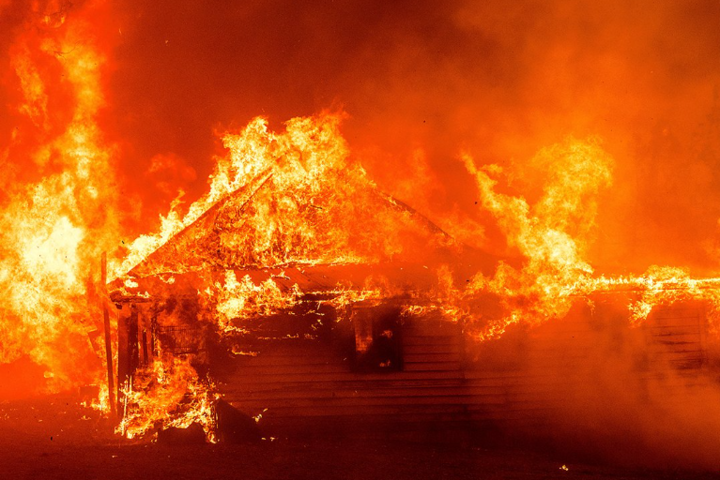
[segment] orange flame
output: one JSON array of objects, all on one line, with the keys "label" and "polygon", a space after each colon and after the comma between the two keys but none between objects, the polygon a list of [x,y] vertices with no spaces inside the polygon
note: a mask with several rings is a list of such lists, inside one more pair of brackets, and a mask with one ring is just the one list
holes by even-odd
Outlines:
[{"label": "orange flame", "polygon": [[507,326],[523,319],[530,323],[542,322],[546,319],[563,315],[570,307],[571,286],[592,274],[592,269],[583,257],[594,223],[597,207],[596,197],[599,191],[611,184],[613,161],[594,139],[584,142],[569,138],[563,143],[541,151],[533,161],[550,172],[549,179],[544,188],[542,197],[531,207],[524,198],[497,193],[494,189],[497,183],[490,175],[502,174],[502,169],[495,165],[477,168],[469,155],[464,155],[463,160],[469,172],[475,175],[483,207],[493,214],[511,246],[516,247],[526,261],[520,270],[503,263],[492,278],[487,278],[481,274],[475,277],[468,287],[466,295],[481,292],[490,292],[500,296],[509,312],[506,318],[491,322],[482,338],[503,334]]},{"label": "orange flame", "polygon": [[213,406],[218,397],[212,393],[212,384],[200,380],[189,359],[175,358],[159,358],[146,368],[139,371],[133,376],[132,381],[123,390],[125,400],[123,418],[115,430],[130,439],[143,436],[150,432],[156,433],[160,430],[171,427],[186,428],[195,423],[202,425],[209,441],[215,442],[215,424]]},{"label": "orange flame", "polygon": [[[99,337],[91,335],[98,327],[97,301],[87,301],[95,295],[93,284],[99,270],[100,253],[110,245],[117,232],[117,222],[112,213],[114,204],[112,148],[105,143],[96,120],[104,104],[100,81],[105,59],[95,44],[90,25],[79,12],[70,12],[51,2],[42,9],[35,1],[35,16],[24,33],[17,38],[11,50],[11,60],[22,94],[16,110],[33,124],[15,136],[4,156],[28,170],[22,174],[37,172],[43,176],[39,181],[23,184],[19,173],[0,214],[0,292],[5,300],[0,307],[1,362],[12,362],[24,354],[47,369],[48,389],[54,391],[85,383],[102,383],[102,362],[94,352],[99,350]],[[71,109],[60,112],[49,99],[66,98]],[[76,13],[72,22],[65,22],[67,16]]]}]

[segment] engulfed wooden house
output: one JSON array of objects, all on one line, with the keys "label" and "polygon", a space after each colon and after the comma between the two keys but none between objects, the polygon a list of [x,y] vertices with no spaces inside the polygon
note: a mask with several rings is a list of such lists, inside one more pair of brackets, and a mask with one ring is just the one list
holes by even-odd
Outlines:
[{"label": "engulfed wooden house", "polygon": [[[454,244],[442,231],[408,207],[378,194],[378,206],[402,218],[403,229],[414,222],[412,248],[397,244],[392,257],[370,264],[302,264],[266,267],[248,263],[248,257],[233,251],[238,244],[224,240],[232,228],[243,230],[242,220],[227,228],[226,217],[240,218],[251,205],[254,193],[241,192],[207,212],[132,271],[132,284],[115,283],[111,297],[119,309],[118,377],[121,383],[160,352],[180,356],[192,355],[200,373],[212,377],[224,399],[249,415],[263,414],[262,426],[269,436],[309,426],[323,432],[335,429],[374,429],[396,425],[438,433],[452,425],[493,426],[540,431],[587,417],[586,412],[620,397],[629,402],[653,402],[656,389],[693,385],[708,366],[708,327],[703,304],[686,304],[657,308],[642,326],[630,327],[624,292],[579,301],[566,317],[532,328],[518,326],[498,340],[479,342],[467,335],[463,322],[443,314],[442,306],[433,301],[433,292],[439,288],[435,266],[451,262],[460,272],[492,271],[494,259]],[[249,278],[254,286],[271,282],[281,292],[300,291],[290,307],[279,310],[257,308],[257,314],[233,319],[219,326],[202,295],[209,287],[222,285],[230,271],[236,279]],[[365,293],[381,283],[384,294],[379,298]],[[411,249],[418,245],[429,250],[420,255]]]},{"label": "engulfed wooden house", "polygon": [[[560,428],[569,415],[584,415],[584,410],[603,409],[602,404],[614,402],[620,390],[633,397],[627,402],[664,402],[698,382],[708,364],[706,328],[702,305],[687,305],[656,309],[645,326],[634,329],[628,327],[627,312],[610,301],[593,312],[582,302],[565,318],[530,329],[511,330],[501,339],[479,343],[463,333],[463,325],[434,312],[402,314],[402,304],[390,300],[378,306],[353,305],[350,322],[340,325],[330,340],[303,339],[303,333],[288,325],[278,333],[300,338],[265,338],[249,345],[258,356],[237,356],[222,388],[225,398],[245,411],[262,412],[269,432],[280,434],[288,427],[326,429],[352,427],[352,431],[402,426],[404,430],[428,432],[439,435],[459,427],[504,429],[509,432],[542,433]],[[369,343],[372,361],[365,363]]]}]

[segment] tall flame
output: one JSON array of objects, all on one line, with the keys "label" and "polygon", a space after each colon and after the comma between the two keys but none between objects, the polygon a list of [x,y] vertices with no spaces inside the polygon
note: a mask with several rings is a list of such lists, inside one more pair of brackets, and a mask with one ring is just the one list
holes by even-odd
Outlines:
[{"label": "tall flame", "polygon": [[[373,263],[403,254],[413,246],[420,250],[429,250],[433,242],[442,244],[444,236],[413,219],[411,211],[390,197],[379,192],[362,167],[350,154],[339,128],[342,115],[325,112],[314,117],[296,118],[287,122],[285,133],[269,132],[266,119],[256,118],[241,133],[224,135],[223,142],[229,153],[220,159],[210,180],[210,192],[191,205],[183,218],[174,209],[163,219],[160,233],[138,237],[129,247],[129,253],[121,264],[115,265],[114,276],[123,275],[156,251],[166,244],[171,237],[192,226],[223,199],[230,198],[207,224],[188,234],[187,244],[198,258],[195,265],[179,251],[168,252],[155,270],[177,272],[212,267],[216,269],[227,265],[264,267],[298,263]],[[140,275],[155,273],[146,269]]]},{"label": "tall flame", "polygon": [[[10,165],[18,165],[22,170],[16,170],[0,215],[0,294],[4,300],[0,307],[0,363],[13,362],[24,354],[47,369],[48,389],[55,390],[98,380],[103,365],[93,351],[98,345],[90,345],[88,334],[97,329],[97,301],[88,301],[95,293],[93,282],[99,267],[100,253],[110,245],[117,232],[114,205],[112,147],[106,144],[96,121],[104,103],[101,79],[105,58],[95,44],[90,23],[79,15],[66,22],[66,17],[80,12],[69,12],[53,2],[43,6],[34,2],[35,14],[11,49],[12,63],[22,95],[15,106],[20,115],[28,119],[3,155]],[[64,98],[71,109],[66,111],[49,100],[50,93],[56,98]],[[24,184],[23,179],[37,178],[41,179]],[[95,6],[89,5],[87,10],[95,15]]]},{"label": "tall flame", "polygon": [[491,336],[501,334],[507,325],[518,322],[521,318],[531,323],[563,315],[570,308],[569,289],[578,281],[591,275],[593,271],[584,257],[594,224],[597,210],[596,194],[611,184],[613,161],[596,140],[580,141],[569,137],[563,143],[541,150],[533,162],[549,172],[548,179],[540,199],[531,206],[526,199],[496,192],[497,181],[490,176],[502,174],[502,169],[496,165],[477,167],[467,153],[462,158],[469,172],[475,176],[482,204],[494,217],[507,239],[509,245],[516,248],[525,260],[522,268],[518,269],[502,262],[493,278],[487,278],[481,274],[475,277],[469,285],[466,293],[491,292],[500,296],[508,311],[506,318],[493,322],[486,333]]},{"label": "tall flame", "polygon": [[503,169],[493,165],[478,168],[469,155],[464,155],[463,160],[469,172],[475,176],[483,207],[493,215],[506,237],[509,245],[516,247],[524,260],[520,269],[501,262],[494,276],[488,278],[481,274],[472,279],[466,289],[451,294],[451,302],[462,305],[482,294],[496,294],[505,309],[501,318],[481,319],[464,308],[476,337],[481,340],[496,338],[504,333],[508,326],[519,323],[534,325],[564,316],[573,304],[594,294],[620,291],[633,293],[627,304],[630,323],[636,325],[646,320],[653,308],[681,301],[701,300],[707,303],[711,331],[717,334],[720,323],[720,278],[693,279],[683,268],[651,266],[643,275],[596,276],[586,258],[595,224],[598,193],[612,184],[613,159],[600,147],[598,140],[579,141],[569,138],[562,143],[540,151],[534,162],[549,171],[549,179],[539,200],[532,206],[522,197],[513,197],[496,191],[497,181],[490,176],[501,174]]}]

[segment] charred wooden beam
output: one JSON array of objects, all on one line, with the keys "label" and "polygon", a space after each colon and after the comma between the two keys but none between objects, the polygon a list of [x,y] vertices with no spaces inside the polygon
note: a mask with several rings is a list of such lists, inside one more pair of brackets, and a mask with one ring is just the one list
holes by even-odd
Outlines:
[{"label": "charred wooden beam", "polygon": [[125,295],[118,291],[114,291],[109,294],[110,299],[117,304],[134,304],[151,303],[155,301],[154,299],[148,297],[136,295]]},{"label": "charred wooden beam", "polygon": [[109,315],[106,298],[107,294],[106,283],[107,285],[107,255],[103,251],[101,258],[101,281],[104,294],[103,303],[103,312],[104,334],[105,346],[106,354],[108,397],[112,415],[116,416],[117,413],[115,401],[115,389],[114,382],[113,361],[111,335]]},{"label": "charred wooden beam", "polygon": [[129,314],[124,307],[118,323],[118,405],[120,408],[124,398],[123,389],[128,383],[139,365],[138,332],[138,310],[137,305],[133,304],[129,306]]}]

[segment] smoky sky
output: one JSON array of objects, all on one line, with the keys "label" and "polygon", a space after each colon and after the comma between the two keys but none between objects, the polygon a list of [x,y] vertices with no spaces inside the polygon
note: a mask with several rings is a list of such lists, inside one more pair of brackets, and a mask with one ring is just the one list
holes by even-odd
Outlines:
[{"label": "smoky sky", "polygon": [[652,263],[683,265],[706,271],[717,268],[715,236],[720,214],[720,106],[720,1],[561,2],[553,1],[434,2],[430,1],[199,2],[181,1],[121,1],[109,3],[110,14],[96,28],[108,47],[105,77],[107,104],[101,123],[108,143],[115,146],[127,238],[152,228],[181,188],[188,202],[203,194],[217,154],[222,154],[219,133],[240,128],[256,115],[266,116],[277,130],[291,117],[314,114],[324,109],[344,110],[349,115],[342,129],[353,151],[382,189],[394,193],[438,222],[451,217],[460,230],[475,221],[483,225],[477,243],[491,251],[506,253],[504,244],[492,221],[478,206],[473,181],[457,158],[461,150],[471,153],[477,162],[504,165],[513,180],[503,187],[511,193],[538,196],[543,175],[523,168],[540,148],[562,141],[567,136],[597,136],[616,161],[614,184],[600,199],[597,238],[589,261],[608,270],[642,270]]}]

